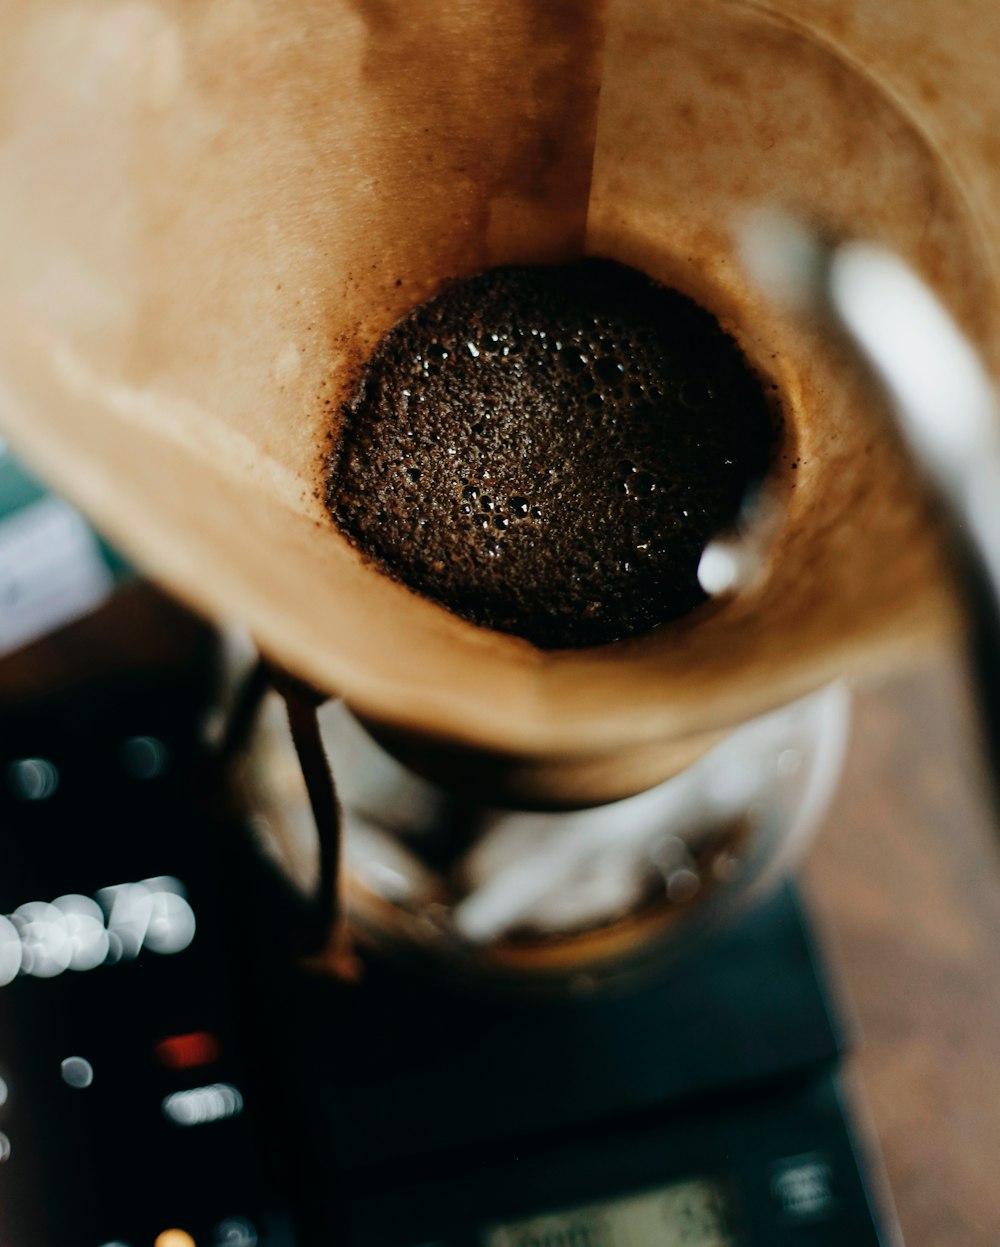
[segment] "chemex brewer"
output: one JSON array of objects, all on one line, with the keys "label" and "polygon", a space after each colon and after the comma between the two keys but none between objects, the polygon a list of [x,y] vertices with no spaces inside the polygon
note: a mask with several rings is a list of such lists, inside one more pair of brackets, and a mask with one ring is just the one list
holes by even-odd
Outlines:
[{"label": "chemex brewer", "polygon": [[[1,149],[0,358],[5,428],[15,446],[183,597],[216,616],[240,619],[275,663],[346,703],[389,750],[428,775],[517,806],[586,806],[632,797],[695,764],[739,725],[844,676],[884,667],[945,628],[953,614],[925,501],[879,417],[879,402],[857,361],[823,325],[763,298],[739,256],[740,221],[754,208],[783,209],[831,237],[863,236],[889,246],[929,279],[992,368],[1000,350],[995,321],[1000,176],[990,155],[1000,101],[988,52],[991,6],[977,1],[957,31],[943,4],[898,21],[890,8],[677,2],[440,7],[419,3],[401,10],[297,3],[278,12],[249,0],[181,10],[130,0],[101,8],[42,0],[1,20],[6,131]],[[694,590],[633,627],[565,633],[510,627],[510,606],[459,610],[448,558],[428,545],[420,593],[360,531],[365,508],[349,507],[358,387],[396,326],[486,273],[563,269],[602,262],[696,303],[742,360],[733,384],[755,386],[759,435],[734,448],[720,433],[719,457],[739,466],[739,490],[701,505],[721,527],[737,518],[736,494],[758,476],[778,520],[760,575],[739,592],[702,602]],[[545,511],[512,477],[498,516],[494,497],[466,464],[447,496],[490,537],[467,551],[510,548]],[[613,462],[623,501],[668,494],[652,441]],[[599,621],[606,588],[577,569],[571,617]],[[367,468],[388,471],[391,446],[371,443]],[[415,487],[429,468],[404,456],[394,464]],[[653,374],[622,393],[621,403],[646,402]],[[615,508],[634,547],[646,532]],[[389,508],[376,506],[368,530],[390,527]],[[629,583],[617,536],[608,556]]]}]

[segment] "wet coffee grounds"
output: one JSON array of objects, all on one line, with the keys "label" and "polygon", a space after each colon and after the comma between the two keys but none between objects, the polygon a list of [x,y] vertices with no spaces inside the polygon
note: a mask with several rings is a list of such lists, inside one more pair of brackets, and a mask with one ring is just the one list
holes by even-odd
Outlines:
[{"label": "wet coffee grounds", "polygon": [[684,296],[614,262],[592,259],[568,266],[499,268],[456,282],[398,322],[374,351],[341,418],[328,470],[326,500],[331,516],[350,541],[382,571],[473,623],[527,639],[545,649],[594,646],[633,636],[686,613],[705,599],[695,573],[706,542],[733,522],[748,487],[767,470],[775,422],[761,384],[735,343],[708,312]]}]

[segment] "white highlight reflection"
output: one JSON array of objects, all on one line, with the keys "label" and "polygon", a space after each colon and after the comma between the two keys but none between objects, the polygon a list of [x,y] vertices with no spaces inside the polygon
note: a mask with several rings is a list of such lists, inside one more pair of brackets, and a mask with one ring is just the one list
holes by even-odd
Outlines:
[{"label": "white highlight reflection", "polygon": [[8,768],[8,782],[15,795],[26,801],[39,801],[48,799],[57,791],[59,784],[59,773],[53,763],[44,758],[24,758],[12,762]]},{"label": "white highlight reflection", "polygon": [[997,400],[993,385],[976,353],[933,292],[901,259],[882,247],[863,243],[846,243],[835,252],[830,263],[830,292],[836,309],[898,402],[907,432],[924,460],[940,471],[962,474],[972,456],[997,453]]},{"label": "white highlight reflection", "polygon": [[171,1121],[180,1126],[195,1126],[238,1116],[243,1110],[243,1098],[238,1089],[228,1083],[216,1083],[205,1086],[173,1093],[164,1098],[161,1105],[164,1115]]},{"label": "white highlight reflection", "polygon": [[77,1056],[71,1056],[66,1058],[61,1062],[60,1069],[62,1079],[69,1086],[75,1089],[85,1089],[92,1085],[94,1078],[94,1071],[92,1065],[85,1058]]},{"label": "white highlight reflection", "polygon": [[20,971],[22,963],[22,946],[19,932],[10,920],[5,917],[0,916],[0,987],[4,986],[12,981]]},{"label": "white highlight reflection", "polygon": [[100,890],[98,896],[101,903],[81,894],[65,894],[51,903],[29,900],[7,917],[0,916],[0,988],[10,983],[20,973],[39,978],[54,978],[68,969],[85,972],[115,962],[135,959],[144,948],[160,955],[178,954],[192,944],[196,931],[196,919],[179,880],[171,876],[159,876],[136,883],[122,884]]}]

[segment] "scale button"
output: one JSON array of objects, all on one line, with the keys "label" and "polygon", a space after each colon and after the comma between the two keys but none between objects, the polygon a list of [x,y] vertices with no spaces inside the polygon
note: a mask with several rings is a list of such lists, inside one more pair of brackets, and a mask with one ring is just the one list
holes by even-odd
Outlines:
[{"label": "scale button", "polygon": [[5,1105],[8,1099],[9,1091],[8,1085],[5,1079],[0,1075],[0,1106]]},{"label": "scale button", "polygon": [[785,1219],[798,1224],[823,1220],[831,1216],[839,1205],[832,1189],[834,1166],[823,1152],[813,1152],[786,1158],[772,1165],[770,1175],[770,1187],[771,1193]]},{"label": "scale button", "polygon": [[8,1161],[11,1155],[11,1143],[9,1137],[4,1133],[0,1131],[0,1164]]}]

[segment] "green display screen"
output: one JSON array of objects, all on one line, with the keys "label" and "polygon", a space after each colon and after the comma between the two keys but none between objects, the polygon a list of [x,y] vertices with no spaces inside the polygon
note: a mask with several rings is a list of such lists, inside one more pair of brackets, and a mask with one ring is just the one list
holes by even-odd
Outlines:
[{"label": "green display screen", "polygon": [[482,1247],[737,1247],[722,1189],[717,1182],[698,1179],[680,1183],[620,1199],[585,1205],[492,1227],[482,1238]]}]

